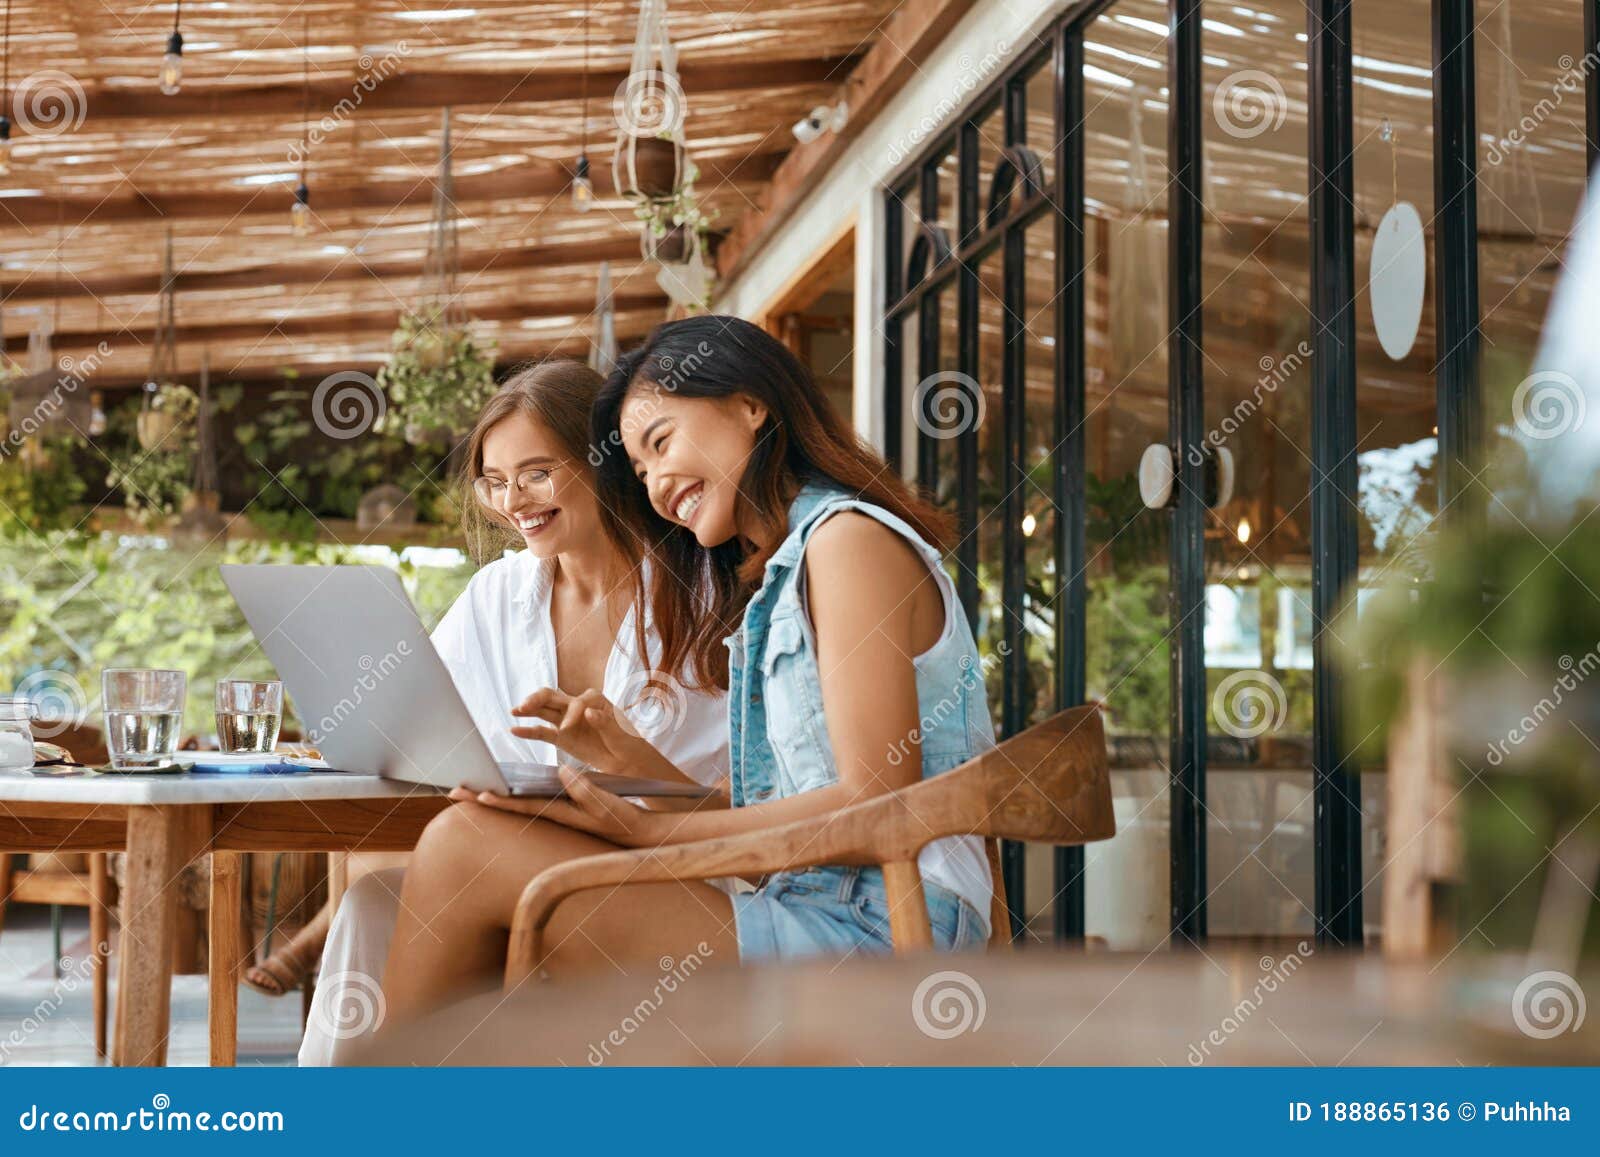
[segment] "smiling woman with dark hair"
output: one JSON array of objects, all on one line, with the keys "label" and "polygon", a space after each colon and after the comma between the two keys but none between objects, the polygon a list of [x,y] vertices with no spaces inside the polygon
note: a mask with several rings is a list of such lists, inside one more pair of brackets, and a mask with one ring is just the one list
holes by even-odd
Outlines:
[{"label": "smiling woman with dark hair", "polygon": [[[560,830],[566,847],[657,846],[760,830],[833,811],[953,768],[994,744],[976,643],[940,559],[948,523],[849,431],[794,356],[759,328],[732,317],[701,317],[666,324],[620,363],[596,401],[592,425],[600,501],[649,547],[653,565],[639,579],[661,644],[659,676],[691,685],[728,687],[732,809],[668,813],[643,810],[570,773],[568,800],[530,801],[482,795],[431,824],[417,855],[429,868],[407,880],[402,927],[428,928],[388,996],[397,1017],[421,1012],[469,984],[489,982],[504,958],[479,951],[463,966],[460,942],[500,948],[522,887],[546,864],[544,846]],[[698,883],[653,884],[580,894],[560,906],[546,934],[551,973],[614,967],[689,950],[737,950],[743,959],[887,950],[890,943],[885,885],[879,868],[826,867],[775,874],[751,892],[731,896]],[[993,881],[979,840],[953,837],[932,842],[918,857],[935,944],[947,950],[984,942]],[[549,741],[606,771],[639,773],[608,735],[610,715],[597,704],[576,713],[532,705],[521,712],[539,719],[516,734]]]}]

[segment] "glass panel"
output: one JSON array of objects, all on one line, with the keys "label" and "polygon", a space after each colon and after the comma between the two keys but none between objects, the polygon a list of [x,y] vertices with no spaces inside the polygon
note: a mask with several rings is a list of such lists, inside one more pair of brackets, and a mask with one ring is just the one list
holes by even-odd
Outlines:
[{"label": "glass panel", "polygon": [[[1431,41],[1432,17],[1430,0],[1356,0],[1353,13],[1357,286],[1357,423],[1360,514],[1358,596],[1405,573],[1418,553],[1436,507],[1436,339],[1433,292],[1435,260]],[[1363,782],[1363,869],[1368,880],[1383,862],[1379,833],[1384,791],[1380,779],[1375,789]],[[1374,274],[1380,284],[1399,281],[1407,267],[1421,267],[1420,320],[1409,352],[1391,332],[1404,329],[1418,303],[1416,296],[1394,296],[1384,287],[1375,298],[1370,288]],[[1370,937],[1381,928],[1381,886],[1363,892],[1363,918]],[[1396,202],[1412,205],[1427,235],[1421,252],[1400,242],[1409,212]],[[1366,770],[1381,771],[1385,762],[1380,744],[1360,761]],[[1380,308],[1389,348],[1379,339]],[[1479,50],[1495,54],[1479,37]],[[1374,250],[1382,263],[1374,270]]]},{"label": "glass panel", "polygon": [[939,224],[943,226],[953,248],[957,245],[960,236],[959,215],[958,138],[952,138],[948,149],[938,163]]},{"label": "glass panel", "polygon": [[999,726],[1003,697],[1003,652],[998,649],[1005,639],[1005,619],[1013,611],[1003,605],[1003,526],[1001,505],[1006,491],[1005,413],[1002,383],[1005,315],[1001,255],[997,248],[979,267],[979,334],[977,378],[983,394],[983,420],[977,431],[979,475],[977,535],[980,597],[977,633],[981,660],[989,674],[987,680],[991,714]]},{"label": "glass panel", "polygon": [[[1483,388],[1489,432],[1510,427],[1514,421],[1539,429],[1541,407],[1514,408],[1515,389],[1527,376],[1586,178],[1584,88],[1596,78],[1587,75],[1582,55],[1584,0],[1547,0],[1537,5],[1518,5],[1515,21],[1507,4],[1483,16],[1476,38],[1477,120],[1479,134],[1478,210]],[[1553,406],[1548,414],[1571,413],[1568,406]]]},{"label": "glass panel", "polygon": [[987,211],[991,186],[1001,152],[1005,146],[1003,109],[1000,102],[996,102],[991,112],[981,119],[978,135],[979,213],[981,218]]},{"label": "glass panel", "polygon": [[919,430],[917,425],[915,404],[920,377],[918,363],[919,312],[912,309],[899,323],[899,345],[901,368],[900,413],[887,415],[887,421],[900,423],[901,471],[904,476],[926,486],[930,484],[930,480],[919,476]]},{"label": "glass panel", "polygon": [[1208,931],[1213,938],[1310,935],[1313,928],[1310,618],[1310,345],[1305,10],[1302,0],[1257,0],[1247,21],[1223,4],[1208,4],[1204,73],[1204,388],[1207,441],[1232,457],[1237,476],[1231,500],[1211,512],[1206,526],[1207,812]]},{"label": "glass panel", "polygon": [[1055,647],[1057,579],[1055,548],[1057,525],[1053,493],[1055,460],[1056,273],[1055,220],[1047,214],[1028,227],[1025,235],[1026,273],[1022,320],[1025,330],[1024,450],[1022,496],[1022,526],[1026,571],[1024,614],[1028,677],[1025,699],[1028,723],[1041,721],[1055,711]]},{"label": "glass panel", "polygon": [[1058,149],[1055,121],[1055,94],[1054,71],[1047,57],[1046,62],[1029,77],[1026,93],[1027,145],[1039,155],[1043,164],[1047,184],[1054,179]]},{"label": "glass panel", "polygon": [[1085,30],[1085,173],[1087,698],[1102,704],[1109,738],[1117,836],[1086,848],[1087,935],[1118,949],[1147,949],[1164,943],[1169,933],[1170,864],[1168,795],[1169,711],[1168,514],[1147,509],[1138,497],[1137,464],[1146,446],[1167,441],[1166,259],[1166,6],[1158,0],[1125,0]]}]

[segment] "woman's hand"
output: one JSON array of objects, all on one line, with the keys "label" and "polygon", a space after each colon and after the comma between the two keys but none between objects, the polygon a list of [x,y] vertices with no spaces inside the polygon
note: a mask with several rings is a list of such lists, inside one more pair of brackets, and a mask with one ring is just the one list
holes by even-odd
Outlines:
[{"label": "woman's hand", "polygon": [[665,842],[666,826],[674,822],[671,816],[636,807],[619,796],[591,784],[583,772],[563,766],[558,770],[568,794],[566,799],[531,799],[507,797],[487,792],[478,793],[459,787],[450,792],[450,798],[555,822],[626,847],[650,847]]},{"label": "woman's hand", "polygon": [[636,777],[687,779],[654,746],[628,728],[616,708],[596,689],[572,696],[554,688],[546,688],[534,693],[511,713],[515,716],[535,718],[546,722],[513,727],[510,733],[523,738],[547,742],[595,769]]}]

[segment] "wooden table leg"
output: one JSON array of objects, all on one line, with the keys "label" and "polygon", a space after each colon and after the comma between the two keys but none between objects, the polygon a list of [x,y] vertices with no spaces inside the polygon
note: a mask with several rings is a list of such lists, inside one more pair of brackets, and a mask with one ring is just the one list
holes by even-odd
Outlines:
[{"label": "wooden table leg", "polygon": [[122,927],[115,1055],[120,1064],[135,1066],[159,1066],[165,1063],[170,1022],[172,940],[176,923],[181,871],[207,846],[211,835],[212,808],[208,805],[132,807],[127,816],[127,880],[121,896]]},{"label": "wooden table leg", "polygon": [[242,852],[212,852],[209,924],[209,1007],[210,1063],[213,1067],[230,1067],[236,1064],[239,970],[246,950],[241,925],[242,893]]},{"label": "wooden table leg", "polygon": [[107,1055],[107,1016],[109,957],[109,924],[110,904],[107,854],[96,852],[89,855],[91,877],[89,914],[91,947],[90,956],[95,972],[93,979],[93,1012],[95,1023],[95,1044],[97,1055],[103,1058]]}]

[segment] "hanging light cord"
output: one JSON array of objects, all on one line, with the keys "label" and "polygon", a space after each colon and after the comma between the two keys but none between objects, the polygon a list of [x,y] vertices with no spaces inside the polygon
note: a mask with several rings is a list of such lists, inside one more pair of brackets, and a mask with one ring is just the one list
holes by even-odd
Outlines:
[{"label": "hanging light cord", "polygon": [[[582,91],[584,91],[584,145],[578,153],[582,155],[589,155],[589,0],[584,0],[584,78],[582,78]],[[10,11],[11,0],[6,0],[6,11]]]},{"label": "hanging light cord", "polygon": [[309,16],[306,15],[303,29],[303,107],[302,112],[303,124],[302,148],[300,170],[300,182],[303,187],[306,182],[309,142]]},{"label": "hanging light cord", "polygon": [[11,0],[6,0],[4,38],[3,89],[7,103],[3,112],[8,118],[10,109],[9,66],[9,48],[12,5]]},{"label": "hanging light cord", "polygon": [[175,0],[173,30],[176,34],[179,30],[181,7],[181,0]]}]

